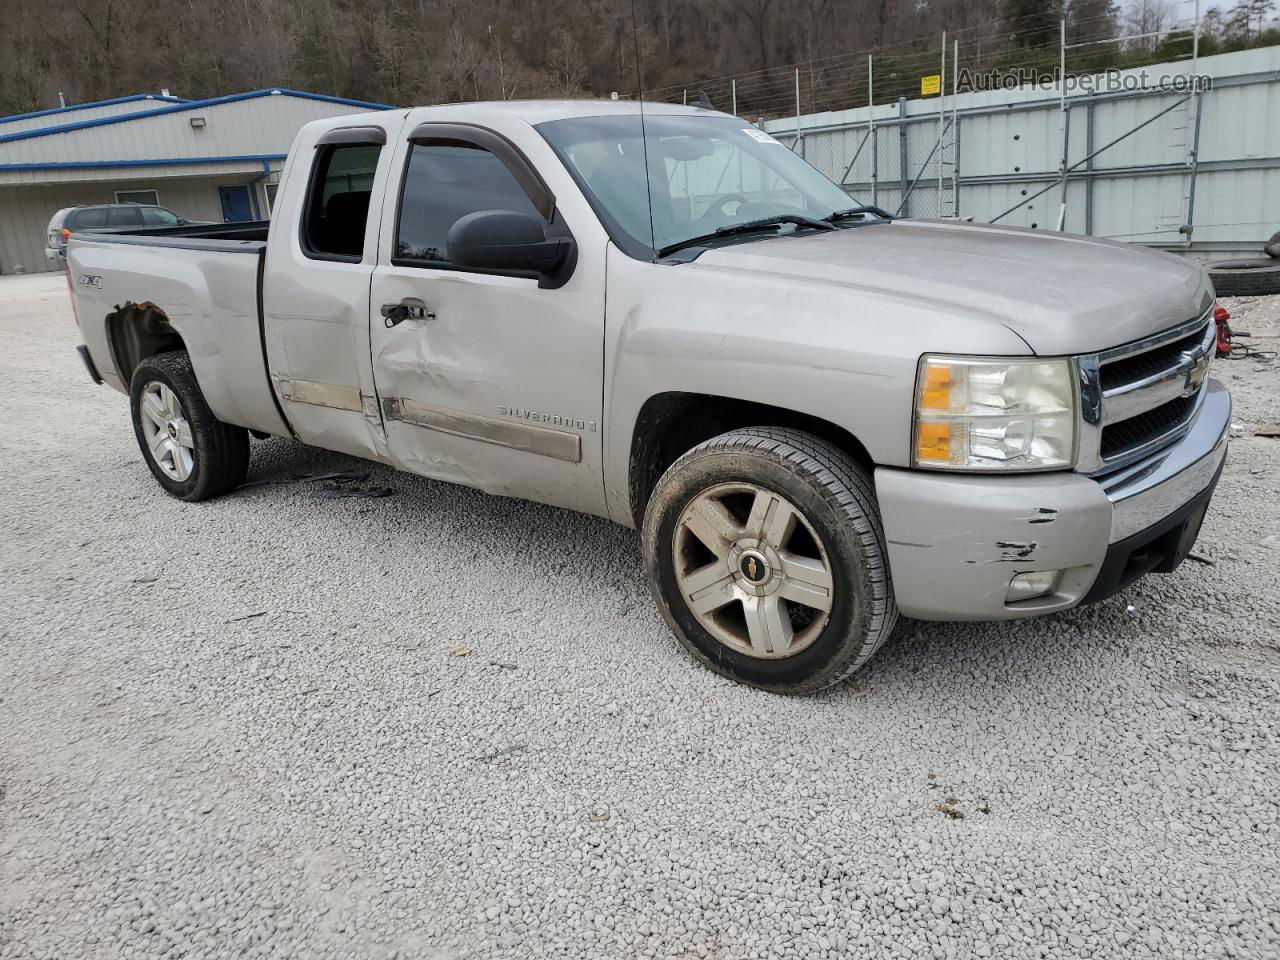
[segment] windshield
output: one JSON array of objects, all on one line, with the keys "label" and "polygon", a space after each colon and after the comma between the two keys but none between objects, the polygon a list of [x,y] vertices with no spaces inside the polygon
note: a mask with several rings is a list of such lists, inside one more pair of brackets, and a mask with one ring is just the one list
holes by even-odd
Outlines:
[{"label": "windshield", "polygon": [[639,113],[625,116],[602,116],[546,122],[537,127],[568,167],[619,246],[632,256],[650,258],[654,252],[725,227],[784,214],[821,218],[850,205],[846,193],[786,147],[762,131],[737,118],[645,114],[644,123],[652,198],[652,236],[644,173],[645,161]]}]

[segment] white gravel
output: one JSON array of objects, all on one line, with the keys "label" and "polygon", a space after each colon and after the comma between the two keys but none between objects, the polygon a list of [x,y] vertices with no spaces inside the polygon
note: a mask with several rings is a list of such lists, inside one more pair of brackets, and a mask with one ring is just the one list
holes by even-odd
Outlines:
[{"label": "white gravel", "polygon": [[[141,463],[122,396],[90,384],[79,363],[63,278],[54,275],[0,281],[0,957],[717,958],[842,957],[1277,957],[1280,942],[1280,441],[1250,435],[1257,421],[1280,420],[1280,364],[1235,359],[1216,368],[1236,392],[1238,436],[1198,549],[1205,557],[1098,606],[1044,619],[995,625],[905,624],[867,670],[827,694],[798,700],[770,696],[717,678],[681,653],[648,599],[635,534],[601,521],[372,468],[396,494],[383,500],[315,500],[304,485],[261,486],[203,505],[167,498]],[[254,444],[252,477],[352,468],[359,462],[276,439]],[[1280,345],[1280,297],[1235,310],[1260,346]]]}]

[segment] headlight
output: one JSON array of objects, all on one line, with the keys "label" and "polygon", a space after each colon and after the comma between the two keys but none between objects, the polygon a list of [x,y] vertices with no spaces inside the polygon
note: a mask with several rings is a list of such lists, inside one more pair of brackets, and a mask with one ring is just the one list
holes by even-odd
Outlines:
[{"label": "headlight", "polygon": [[1075,453],[1076,396],[1073,367],[1068,359],[1037,359],[997,360],[925,355],[921,360],[917,384],[913,460],[917,467],[973,471],[1065,469],[1073,465]]}]

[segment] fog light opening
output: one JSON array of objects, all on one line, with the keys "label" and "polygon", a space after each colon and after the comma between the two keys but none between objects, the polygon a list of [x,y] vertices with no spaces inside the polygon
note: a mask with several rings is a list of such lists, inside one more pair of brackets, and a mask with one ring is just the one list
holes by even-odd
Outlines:
[{"label": "fog light opening", "polygon": [[1038,598],[1053,593],[1058,587],[1063,571],[1059,570],[1019,573],[1010,580],[1005,601],[1009,603]]}]

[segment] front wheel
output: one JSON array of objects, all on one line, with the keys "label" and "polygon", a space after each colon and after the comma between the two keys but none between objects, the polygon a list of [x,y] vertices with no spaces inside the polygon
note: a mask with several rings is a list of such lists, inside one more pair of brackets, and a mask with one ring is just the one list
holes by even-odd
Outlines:
[{"label": "front wheel", "polygon": [[779,693],[807,693],[838,683],[867,661],[889,635],[897,618],[883,536],[870,475],[837,447],[808,434],[785,428],[761,427],[733,431],[706,441],[680,457],[659,480],[647,508],[642,531],[645,558],[651,587],[662,613],[682,644],[702,663],[733,679]]},{"label": "front wheel", "polygon": [[132,418],[137,440],[148,465],[159,484],[172,495],[188,501],[204,500],[231,490],[244,480],[249,460],[248,431],[216,420],[200,390],[186,352],[171,352],[152,356],[140,362],[132,377],[130,394]]}]

